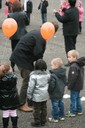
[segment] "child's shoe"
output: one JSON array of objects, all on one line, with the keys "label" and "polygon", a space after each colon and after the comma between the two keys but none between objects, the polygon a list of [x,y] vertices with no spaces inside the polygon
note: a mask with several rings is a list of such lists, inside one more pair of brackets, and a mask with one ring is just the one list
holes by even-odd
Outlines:
[{"label": "child's shoe", "polygon": [[69,110],[68,113],[64,116],[71,117],[75,117],[77,115],[73,113],[72,114]]},{"label": "child's shoe", "polygon": [[66,119],[63,117],[59,117],[59,118],[60,121],[64,121]]},{"label": "child's shoe", "polygon": [[81,112],[76,113],[79,115],[80,115],[84,114]]},{"label": "child's shoe", "polygon": [[57,123],[58,121],[58,119],[50,118],[48,118],[48,121],[51,122]]}]

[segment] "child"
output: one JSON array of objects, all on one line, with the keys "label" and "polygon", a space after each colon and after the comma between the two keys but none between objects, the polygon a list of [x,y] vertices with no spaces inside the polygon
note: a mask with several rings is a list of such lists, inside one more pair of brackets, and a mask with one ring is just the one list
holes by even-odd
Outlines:
[{"label": "child", "polygon": [[68,0],[65,0],[61,2],[59,9],[60,14],[63,15],[64,15],[65,10],[69,8],[70,6],[68,2]]},{"label": "child", "polygon": [[9,65],[5,64],[4,64],[0,66],[0,109],[2,110],[3,114],[2,121],[3,119],[3,128],[8,128],[9,118],[10,117],[11,117],[11,121],[12,121],[13,128],[17,128],[17,122],[18,118],[16,110],[19,106],[20,107],[18,92],[16,86],[17,82],[17,78],[16,76],[12,71]]},{"label": "child", "polygon": [[49,83],[49,87],[48,90],[50,97],[52,105],[52,117],[47,119],[50,121],[48,122],[55,122],[55,123],[59,121],[60,120],[64,120],[64,107],[63,98],[64,90],[66,83],[66,70],[62,67],[63,63],[62,59],[60,58],[56,58],[51,61],[51,66],[52,70],[50,71],[51,73],[51,79]]},{"label": "child", "polygon": [[79,54],[78,51],[74,50],[72,50],[68,52],[67,56],[68,58],[69,63],[70,61],[70,67],[68,75],[68,85],[67,83],[68,88],[70,91],[70,110],[66,115],[66,116],[70,117],[74,117],[77,115],[75,114],[81,115],[82,113],[82,105],[80,97],[80,92],[83,88],[84,78],[84,70],[83,66],[85,66],[85,57],[83,57],[79,58]]},{"label": "child", "polygon": [[34,66],[34,70],[35,69],[30,75],[29,86],[27,92],[27,96],[30,100],[31,98],[33,102],[34,112],[33,114],[34,118],[34,122],[31,123],[32,126],[37,126],[35,127],[44,126],[46,122],[47,110],[47,106],[46,104],[49,97],[48,90],[48,84],[50,77],[50,73],[46,71],[47,67],[46,62],[44,60],[40,59],[38,60],[37,60]]},{"label": "child", "polygon": [[78,1],[76,5],[77,9],[78,7],[79,15],[79,35],[82,31],[82,23],[83,19],[84,9],[82,6],[82,2],[83,1],[79,0]]}]

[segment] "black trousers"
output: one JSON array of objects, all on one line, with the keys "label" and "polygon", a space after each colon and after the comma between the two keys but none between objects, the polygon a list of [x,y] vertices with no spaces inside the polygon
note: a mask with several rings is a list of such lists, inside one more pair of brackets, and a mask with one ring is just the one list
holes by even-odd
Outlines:
[{"label": "black trousers", "polygon": [[66,55],[68,52],[69,51],[75,49],[76,49],[76,41],[77,35],[73,36],[64,36],[65,48]]},{"label": "black trousers", "polygon": [[46,105],[47,101],[39,102],[34,102],[33,100],[34,113],[33,111],[34,120],[35,122],[40,123],[45,123],[46,122],[47,110],[47,103]]},{"label": "black trousers", "polygon": [[79,32],[82,32],[82,22],[79,22]]},{"label": "black trousers", "polygon": [[[18,43],[20,41],[18,40],[11,40],[11,43],[12,53]],[[15,64],[14,62],[11,62],[11,67],[14,68]]]}]

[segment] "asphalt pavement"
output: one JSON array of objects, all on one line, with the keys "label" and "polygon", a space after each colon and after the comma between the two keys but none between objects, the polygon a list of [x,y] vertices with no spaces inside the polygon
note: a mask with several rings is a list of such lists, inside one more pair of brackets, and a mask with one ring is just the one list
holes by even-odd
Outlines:
[{"label": "asphalt pavement", "polygon": [[[66,53],[65,55],[64,41],[62,33],[62,25],[63,24],[59,23],[59,29],[57,33],[55,35],[51,40],[47,42],[47,46],[46,51],[44,55],[44,58],[47,63],[48,67],[49,70],[50,68],[50,63],[53,58],[57,57],[61,57],[65,63],[67,62]],[[47,120],[46,126],[43,127],[46,128],[85,128],[85,87],[84,88],[81,92],[81,97],[83,108],[83,115],[74,117],[75,118],[70,117],[66,117],[65,120],[66,121],[60,121],[57,123],[49,123]],[[0,63],[7,61],[10,63],[9,58],[11,54],[11,47],[10,40],[5,37],[1,29],[0,30]],[[41,19],[41,15],[39,10],[37,9],[39,4],[40,0],[32,0],[33,2],[33,12],[31,16],[31,21],[30,26],[27,27],[27,31],[34,30],[32,29],[40,28],[41,24],[42,24]],[[29,124],[33,121],[33,116],[31,111],[31,113],[27,112],[24,112],[17,110],[18,114],[18,128],[31,128],[33,127]],[[84,12],[84,17],[82,25],[82,34],[79,34],[77,40],[76,48],[79,52],[80,53],[80,57],[83,56],[85,56],[85,14]],[[54,17],[53,13],[53,9],[58,9],[61,0],[48,0],[49,4],[47,16],[48,16],[48,21],[54,21],[58,20]],[[6,8],[5,4],[5,0],[2,0],[3,4],[3,6],[1,10],[0,11],[0,26],[1,26],[3,22],[6,18],[7,16],[4,12]],[[18,70],[16,66],[15,71],[18,77],[18,81],[17,85],[19,92],[20,90],[21,85],[22,81],[22,78],[21,78]],[[70,101],[71,100],[67,97],[64,98],[65,108],[65,112],[66,114],[69,109]],[[47,118],[51,116],[51,106],[50,99],[47,104]],[[0,128],[2,128],[2,112],[0,109]],[[66,88],[65,92],[65,96],[69,96],[69,92]],[[9,127],[7,128],[12,128],[11,121],[9,121]],[[84,9],[85,9],[85,0],[82,0]],[[22,4],[23,2],[25,0],[22,0]],[[84,80],[85,82],[85,78],[84,76]],[[83,85],[85,86],[85,84]]]}]

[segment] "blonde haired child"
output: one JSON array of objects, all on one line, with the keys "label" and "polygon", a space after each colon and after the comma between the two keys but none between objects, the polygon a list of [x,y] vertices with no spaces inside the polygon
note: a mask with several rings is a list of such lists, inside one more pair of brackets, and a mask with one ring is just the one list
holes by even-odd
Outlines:
[{"label": "blonde haired child", "polygon": [[52,117],[48,118],[49,122],[53,122],[55,123],[59,121],[60,120],[64,120],[64,104],[63,100],[64,90],[66,83],[66,70],[61,66],[63,66],[63,62],[61,58],[54,58],[51,62],[51,66],[52,70],[50,71],[51,75],[51,78],[49,84],[48,90],[52,105]]}]

